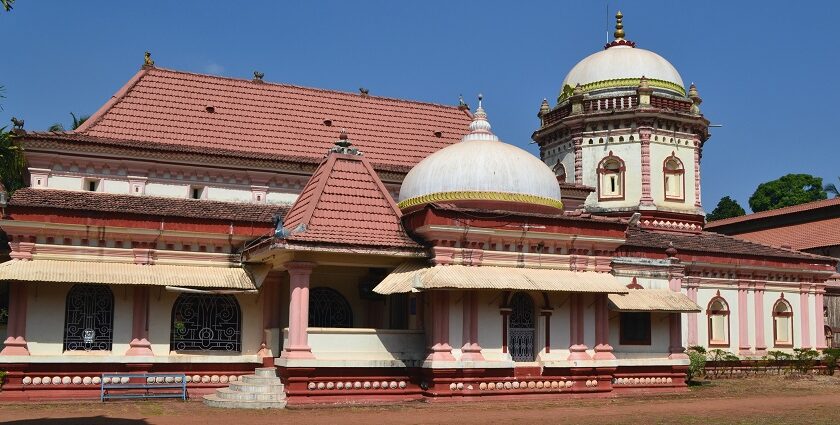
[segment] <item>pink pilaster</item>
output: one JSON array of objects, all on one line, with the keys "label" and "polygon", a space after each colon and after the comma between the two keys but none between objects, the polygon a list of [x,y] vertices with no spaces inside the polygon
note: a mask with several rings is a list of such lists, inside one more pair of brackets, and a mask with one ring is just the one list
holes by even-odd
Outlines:
[{"label": "pink pilaster", "polygon": [[825,333],[824,314],[824,295],[825,291],[824,287],[818,286],[815,293],[815,314],[816,338],[815,345],[818,350],[822,350],[827,348]]},{"label": "pink pilaster", "polygon": [[455,359],[452,353],[452,348],[449,342],[449,292],[445,291],[436,291],[428,293],[432,301],[431,318],[433,325],[430,352],[426,360],[431,361],[454,361]]},{"label": "pink pilaster", "polygon": [[766,348],[767,348],[765,339],[764,318],[764,284],[757,284],[754,288],[754,303],[755,327],[754,325],[755,333],[755,355],[760,356],[767,354]]},{"label": "pink pilaster", "polygon": [[700,174],[700,164],[701,148],[699,140],[695,138],[694,142],[695,146],[694,155],[694,169],[695,203],[695,207],[701,207],[701,197]]},{"label": "pink pilaster", "polygon": [[641,165],[642,193],[640,203],[641,205],[648,206],[653,205],[653,200],[651,192],[651,177],[650,154],[650,140],[652,129],[648,127],[640,127],[639,130],[641,145]]},{"label": "pink pilaster", "polygon": [[464,344],[462,348],[462,352],[461,361],[482,361],[484,358],[481,352],[481,348],[478,343],[478,293],[475,291],[463,291],[463,322],[462,337]]},{"label": "pink pilaster", "polygon": [[609,312],[607,304],[607,294],[596,294],[596,308],[595,339],[596,342],[594,360],[613,360],[616,358],[613,353],[613,348],[609,343]]},{"label": "pink pilaster", "polygon": [[[687,338],[689,346],[694,346],[698,345],[698,324],[697,322],[699,313],[688,313],[687,316],[688,337]],[[687,294],[688,298],[696,304],[697,302],[697,291],[698,289],[696,285],[691,285],[687,287]]]},{"label": "pink pilaster", "polygon": [[256,355],[261,358],[273,357],[271,335],[271,329],[279,326],[278,308],[279,306],[279,283],[274,276],[269,276],[264,282],[261,288],[262,293],[263,315],[263,334],[260,349]]},{"label": "pink pilaster", "polygon": [[149,287],[145,286],[138,286],[133,289],[133,310],[132,333],[132,339],[129,344],[129,348],[126,353],[127,356],[152,356],[153,352],[148,338],[149,334],[148,318],[149,302]]},{"label": "pink pilaster", "polygon": [[290,276],[289,336],[289,345],[285,347],[282,356],[288,358],[314,358],[308,343],[308,336],[307,332],[308,326],[309,288],[311,274],[316,264],[305,262],[290,262],[284,264]]},{"label": "pink pilaster", "polygon": [[9,314],[7,326],[7,338],[4,342],[4,349],[0,351],[0,355],[14,355],[25,356],[29,355],[27,343],[25,338],[26,330],[27,300],[27,288],[24,284],[18,283],[12,283],[9,287]]},{"label": "pink pilaster", "polygon": [[574,161],[575,183],[579,185],[582,184],[582,172],[583,174],[582,165],[582,149],[583,139],[580,137],[578,137],[573,140],[574,145],[575,163]]},{"label": "pink pilaster", "polygon": [[669,316],[669,359],[685,359],[689,356],[685,353],[685,349],[682,345],[681,318],[681,313],[671,313]]},{"label": "pink pilaster", "polygon": [[751,355],[751,347],[749,339],[747,306],[748,302],[747,296],[748,294],[748,284],[745,282],[739,282],[738,287],[738,310],[739,324],[739,355],[744,356]]},{"label": "pink pilaster", "polygon": [[801,330],[801,348],[811,348],[810,333],[810,309],[808,291],[809,293],[809,286],[803,285],[800,289],[800,308],[801,312],[800,316]]},{"label": "pink pilaster", "polygon": [[570,295],[570,354],[567,360],[591,360],[591,357],[585,352],[588,348],[584,343],[584,307],[582,294],[574,293]]}]

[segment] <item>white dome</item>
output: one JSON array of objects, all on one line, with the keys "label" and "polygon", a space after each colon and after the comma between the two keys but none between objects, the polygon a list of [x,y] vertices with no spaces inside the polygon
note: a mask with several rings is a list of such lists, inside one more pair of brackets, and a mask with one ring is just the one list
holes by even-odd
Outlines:
[{"label": "white dome", "polygon": [[404,208],[427,203],[443,201],[473,200],[506,201],[537,204],[551,207],[562,208],[560,187],[552,170],[538,158],[523,149],[501,142],[491,131],[483,109],[480,103],[470,127],[471,132],[464,137],[462,141],[439,150],[421,161],[407,174],[400,189],[399,206]]},{"label": "white dome", "polygon": [[649,79],[659,80],[673,83],[684,89],[683,80],[672,64],[658,54],[648,50],[623,45],[619,46],[613,46],[584,58],[572,68],[564,80],[561,89],[567,86],[574,88],[577,84],[584,85],[600,81],[632,78],[637,79],[643,76]]}]

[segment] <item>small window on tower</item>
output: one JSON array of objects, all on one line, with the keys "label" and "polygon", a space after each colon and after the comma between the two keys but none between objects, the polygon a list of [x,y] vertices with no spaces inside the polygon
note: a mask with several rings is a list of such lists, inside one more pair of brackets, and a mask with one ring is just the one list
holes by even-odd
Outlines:
[{"label": "small window on tower", "polygon": [[684,201],[684,179],[685,171],[682,162],[673,154],[665,160],[663,168],[664,184],[665,199],[671,201]]},{"label": "small window on tower", "polygon": [[190,192],[190,197],[193,199],[203,199],[204,195],[204,191],[205,189],[204,187],[192,186]]},{"label": "small window on tower", "polygon": [[84,190],[88,191],[95,192],[99,191],[100,181],[99,179],[85,179],[84,182]]},{"label": "small window on tower", "polygon": [[616,200],[624,198],[624,173],[625,169],[623,161],[619,158],[615,156],[611,153],[602,160],[598,169],[599,177],[599,200]]}]

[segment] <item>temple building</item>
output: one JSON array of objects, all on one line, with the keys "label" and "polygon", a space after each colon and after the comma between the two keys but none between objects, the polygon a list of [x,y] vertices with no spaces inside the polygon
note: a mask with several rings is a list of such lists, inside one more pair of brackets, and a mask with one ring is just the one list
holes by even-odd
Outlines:
[{"label": "temple building", "polygon": [[696,86],[686,88],[677,70],[663,58],[626,40],[619,12],[614,41],[577,64],[564,79],[555,105],[543,99],[533,140],[540,146],[540,157],[500,140],[491,130],[492,103],[445,105],[270,83],[257,71],[252,79],[225,78],[157,68],[149,56],[138,73],[77,130],[66,132],[15,130],[26,153],[28,187],[16,191],[3,206],[0,230],[9,243],[9,260],[0,264],[0,306],[9,305],[0,369],[8,371],[0,399],[98,398],[102,372],[184,372],[190,394],[216,406],[277,407],[294,404],[432,399],[467,400],[485,397],[540,397],[686,389],[687,346],[717,347],[750,358],[770,350],[826,346],[821,312],[826,281],[835,273],[836,259],[757,243],[705,231],[700,191],[702,147],[710,137]]}]

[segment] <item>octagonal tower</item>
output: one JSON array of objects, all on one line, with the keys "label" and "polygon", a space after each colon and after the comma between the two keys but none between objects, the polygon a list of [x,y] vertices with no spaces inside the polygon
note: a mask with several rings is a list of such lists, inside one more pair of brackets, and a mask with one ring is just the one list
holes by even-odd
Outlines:
[{"label": "octagonal tower", "polygon": [[554,170],[561,181],[595,188],[584,204],[585,210],[597,214],[631,217],[636,212],[641,213],[640,226],[664,231],[697,232],[702,230],[704,219],[700,190],[700,161],[703,145],[709,137],[709,123],[700,112],[701,99],[693,83],[687,91],[677,70],[665,59],[653,52],[639,48],[624,37],[622,14],[617,12],[615,39],[606,45],[604,50],[590,55],[573,67],[564,80],[554,108],[544,99],[539,111],[540,127],[531,137],[539,144],[541,159]]}]

